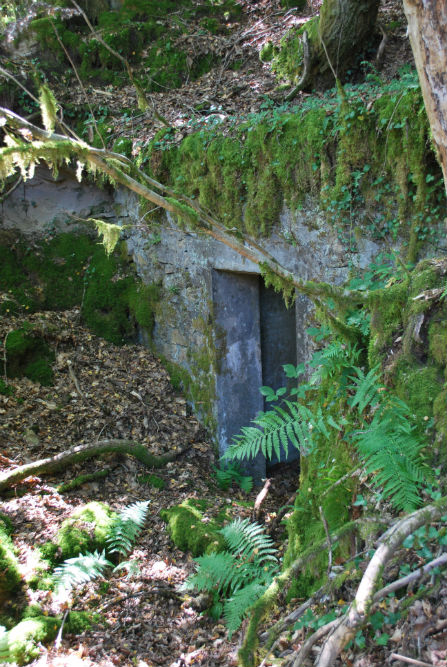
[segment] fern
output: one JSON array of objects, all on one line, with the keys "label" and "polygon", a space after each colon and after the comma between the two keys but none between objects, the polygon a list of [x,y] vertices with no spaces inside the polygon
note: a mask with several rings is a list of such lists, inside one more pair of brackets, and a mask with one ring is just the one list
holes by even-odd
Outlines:
[{"label": "fern", "polygon": [[139,501],[123,509],[116,520],[111,526],[110,533],[107,539],[107,551],[111,554],[116,553],[122,556],[127,555],[133,547],[138,536],[142,529],[146,519],[148,509],[149,501]]},{"label": "fern", "polygon": [[89,553],[65,560],[63,564],[54,570],[53,577],[58,590],[64,590],[68,593],[73,588],[93,580],[101,576],[106,568],[114,566],[106,557],[104,551],[100,553],[96,551],[93,553]]},{"label": "fern", "polygon": [[238,485],[241,489],[247,493],[249,493],[253,486],[253,480],[251,476],[243,475],[240,466],[237,464],[231,464],[224,467],[218,468],[214,466],[213,467],[218,485],[222,490],[226,490],[231,486],[233,482]]},{"label": "fern", "polygon": [[195,559],[197,570],[195,574],[189,577],[185,583],[184,588],[212,592],[214,600],[212,611],[222,610],[219,598],[226,598],[223,607],[224,616],[227,623],[230,636],[239,626],[243,617],[250,607],[269,585],[277,569],[277,561],[271,537],[265,535],[261,526],[246,519],[242,520],[238,518],[229,524],[220,531],[224,536],[228,550],[220,553],[207,555]]},{"label": "fern", "polygon": [[274,406],[271,411],[259,413],[252,423],[256,424],[259,428],[253,426],[243,427],[240,434],[233,437],[233,443],[223,455],[223,459],[236,459],[255,458],[260,451],[268,459],[272,458],[274,453],[279,459],[281,445],[288,456],[289,441],[293,446],[300,450],[303,455],[309,454],[315,448],[314,435],[319,433],[329,437],[329,430],[320,408],[315,414],[305,406],[295,402],[285,401],[286,408],[278,406]]},{"label": "fern", "polygon": [[254,554],[256,566],[263,565],[265,561],[277,561],[275,556],[276,550],[270,537],[264,534],[263,527],[256,523],[252,523],[247,519],[243,519],[237,518],[221,530],[227,544],[230,552],[243,559],[250,559]]},{"label": "fern", "polygon": [[228,632],[229,640],[233,634],[239,628],[245,615],[247,614],[250,608],[264,592],[268,584],[266,583],[262,584],[257,580],[234,592],[232,597],[225,601],[223,608],[223,613]]},{"label": "fern", "polygon": [[408,511],[413,509],[420,504],[418,489],[425,476],[426,471],[422,464],[420,453],[424,444],[415,434],[408,417],[409,409],[402,401],[395,399],[376,412],[370,425],[364,429],[356,432],[355,442],[361,459],[369,473],[374,474],[374,482],[376,486],[381,486],[386,494],[398,509]]},{"label": "fern", "polygon": [[365,375],[364,371],[356,366],[354,369],[356,376],[349,376],[353,383],[350,388],[355,390],[355,395],[349,402],[351,407],[358,406],[358,412],[363,413],[367,406],[374,407],[379,401],[379,390],[383,388],[379,384],[380,375],[379,377],[378,366],[376,366]]}]

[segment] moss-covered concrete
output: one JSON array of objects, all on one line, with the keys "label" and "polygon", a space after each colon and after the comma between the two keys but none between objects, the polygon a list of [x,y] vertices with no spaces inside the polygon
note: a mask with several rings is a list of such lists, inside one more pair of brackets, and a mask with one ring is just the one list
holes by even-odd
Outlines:
[{"label": "moss-covered concrete", "polygon": [[407,73],[401,80],[382,86],[370,84],[347,87],[342,98],[335,89],[322,98],[310,98],[308,102],[291,110],[269,107],[236,126],[224,136],[217,129],[201,130],[189,136],[179,146],[171,142],[171,132],[163,129],[139,158],[157,178],[192,197],[230,228],[256,236],[268,236],[277,223],[283,204],[297,211],[309,196],[313,196],[325,212],[327,221],[337,229],[341,241],[349,252],[355,248],[359,234],[375,239],[403,240],[408,258],[413,261],[422,243],[439,238],[445,198],[441,172],[431,147],[428,123],[416,77]]}]

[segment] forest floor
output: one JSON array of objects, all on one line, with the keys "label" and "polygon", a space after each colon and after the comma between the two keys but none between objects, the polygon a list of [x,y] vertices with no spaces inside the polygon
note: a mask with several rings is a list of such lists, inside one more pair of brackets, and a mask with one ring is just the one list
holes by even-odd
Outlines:
[{"label": "forest floor", "polygon": [[[46,312],[0,320],[0,341],[26,321],[51,333],[51,344],[56,350],[53,386],[42,386],[25,378],[7,378],[14,392],[11,396],[0,395],[0,470],[4,472],[20,464],[53,455],[74,446],[116,437],[141,442],[155,455],[183,451],[176,460],[155,471],[165,484],[164,490],[150,487],[140,478],[149,471],[137,460],[112,455],[76,464],[52,476],[30,477],[12,489],[0,506],[12,522],[24,581],[32,577],[36,564],[36,547],[53,540],[64,519],[80,506],[95,500],[107,503],[117,512],[135,501],[150,500],[148,518],[130,558],[139,565],[139,572],[130,578],[118,572],[75,589],[69,606],[74,611],[99,612],[101,620],[79,635],[63,634],[60,646],[41,647],[41,656],[31,664],[35,667],[111,667],[117,665],[138,667],[235,666],[244,627],[228,639],[225,625],[200,612],[199,599],[181,590],[186,578],[195,571],[192,556],[175,548],[159,512],[190,498],[206,500],[205,522],[225,509],[228,518],[253,518],[253,507],[259,488],[246,495],[235,487],[222,491],[216,482],[214,449],[194,416],[190,414],[183,397],[172,388],[167,371],[147,349],[139,345],[116,346],[93,335],[80,324],[80,311],[76,309],[64,312]],[[441,582],[422,596],[416,587],[405,614],[399,613],[399,603],[375,615],[380,631],[390,638],[384,646],[367,636],[343,653],[343,663],[352,667],[373,667],[390,663],[391,652],[421,656],[420,666],[447,667],[447,587]],[[293,466],[271,473],[272,483],[257,519],[269,530],[279,510],[290,502],[299,482],[297,468]],[[67,603],[52,592],[29,588],[20,596],[11,600],[6,612],[34,603],[50,616],[63,614]],[[299,629],[284,631],[265,665],[286,665],[306,638],[306,623]],[[58,485],[101,469],[108,469],[107,477],[86,483],[70,492],[59,493]],[[406,562],[413,570],[420,564],[411,549],[401,549],[384,580],[396,578],[396,570]],[[338,601],[324,595],[326,601],[337,608],[354,595],[356,583],[347,579]],[[284,523],[273,534],[280,558],[286,545]],[[275,612],[268,624],[304,602],[294,598]],[[435,541],[426,540],[425,548],[439,549]],[[321,613],[322,599],[315,601]]]},{"label": "forest floor", "polygon": [[[271,70],[270,64],[261,62],[259,55],[263,46],[270,43],[276,46],[291,28],[301,25],[318,13],[323,0],[310,0],[301,12],[293,8],[287,10],[282,7],[280,0],[237,0],[242,9],[239,20],[228,26],[229,35],[202,34],[199,23],[190,22],[179,44],[192,61],[202,54],[214,55],[219,64],[197,80],[187,81],[179,88],[162,90],[147,95],[149,110],[123,116],[123,107],[137,109],[137,97],[135,89],[130,83],[117,90],[110,85],[97,85],[87,84],[82,88],[75,84],[69,86],[56,80],[51,84],[60,102],[69,102],[84,110],[87,103],[97,109],[104,109],[108,114],[109,132],[104,140],[108,146],[121,137],[132,138],[135,157],[164,125],[154,114],[154,108],[175,130],[170,142],[181,142],[188,134],[204,127],[217,126],[220,133],[228,133],[234,124],[275,104],[280,107],[288,90],[280,92],[277,80]],[[414,62],[406,30],[406,21],[400,0],[383,0],[380,4],[377,26],[394,26],[389,28],[378,75],[386,82],[397,76],[401,67]],[[366,72],[375,71],[374,58],[383,36],[378,27],[372,41],[376,46],[354,66],[351,77],[353,83],[363,80]],[[300,92],[287,108],[300,105],[311,93]],[[174,26],[180,12],[174,12],[164,20],[168,36],[171,21]]]},{"label": "forest floor", "polygon": [[[131,580],[118,573],[112,576],[107,591],[95,581],[74,592],[72,609],[100,612],[101,623],[79,636],[64,636],[60,650],[44,650],[36,665],[78,665],[108,667],[112,665],[227,665],[236,664],[237,632],[228,643],[225,626],[195,611],[179,588],[194,568],[191,556],[175,549],[159,510],[179,504],[187,498],[199,498],[208,502],[206,515],[214,516],[225,507],[229,516],[250,517],[255,491],[248,496],[235,488],[224,492],[217,485],[212,466],[215,461],[214,450],[194,416],[190,415],[183,397],[171,387],[168,373],[147,349],[138,345],[115,346],[93,335],[79,324],[80,312],[76,310],[38,313],[27,316],[26,321],[52,331],[52,346],[56,348],[53,386],[46,387],[25,378],[8,378],[8,384],[15,391],[12,396],[0,396],[0,469],[4,471],[19,464],[51,456],[72,446],[110,438],[131,439],[147,446],[151,454],[160,455],[190,446],[178,459],[154,472],[166,483],[163,490],[150,487],[138,478],[149,472],[142,464],[130,457],[95,459],[76,464],[52,477],[32,477],[16,487],[15,493],[1,504],[1,511],[11,519],[14,527],[14,541],[19,550],[24,580],[32,576],[34,548],[52,539],[63,521],[79,506],[94,500],[107,503],[117,511],[136,501],[150,500],[148,521],[131,557],[139,563],[142,572]],[[270,522],[298,485],[298,470],[291,469],[274,478],[262,512],[263,520]],[[55,487],[76,477],[105,468],[109,470],[108,476],[62,494]],[[50,616],[61,611],[59,604],[50,592],[28,590],[28,604],[39,604]],[[11,317],[0,322],[0,340],[23,323],[25,317]],[[18,601],[11,600],[11,612]]]}]

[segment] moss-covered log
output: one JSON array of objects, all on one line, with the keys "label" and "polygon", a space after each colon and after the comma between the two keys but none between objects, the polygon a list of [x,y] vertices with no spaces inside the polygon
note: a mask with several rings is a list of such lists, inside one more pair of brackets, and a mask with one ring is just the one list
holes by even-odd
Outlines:
[{"label": "moss-covered log", "polygon": [[173,453],[160,456],[152,455],[144,445],[125,439],[111,439],[97,442],[93,444],[81,445],[47,458],[26,464],[0,475],[0,492],[32,475],[50,474],[75,463],[106,454],[115,453],[132,456],[149,468],[160,468],[170,461],[174,460],[190,447],[186,447]]}]

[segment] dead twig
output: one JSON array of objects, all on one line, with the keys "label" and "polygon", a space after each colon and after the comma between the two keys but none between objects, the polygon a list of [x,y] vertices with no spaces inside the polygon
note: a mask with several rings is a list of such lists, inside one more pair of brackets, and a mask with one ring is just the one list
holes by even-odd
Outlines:
[{"label": "dead twig", "polygon": [[261,506],[265,499],[268,493],[271,483],[271,479],[266,479],[266,480],[262,489],[258,494],[255,501],[252,514],[252,520],[258,520]]},{"label": "dead twig", "polygon": [[327,573],[329,577],[332,569],[332,545],[331,538],[327,521],[323,511],[322,505],[319,509],[320,516],[322,521],[326,536],[328,547],[328,564]]}]

